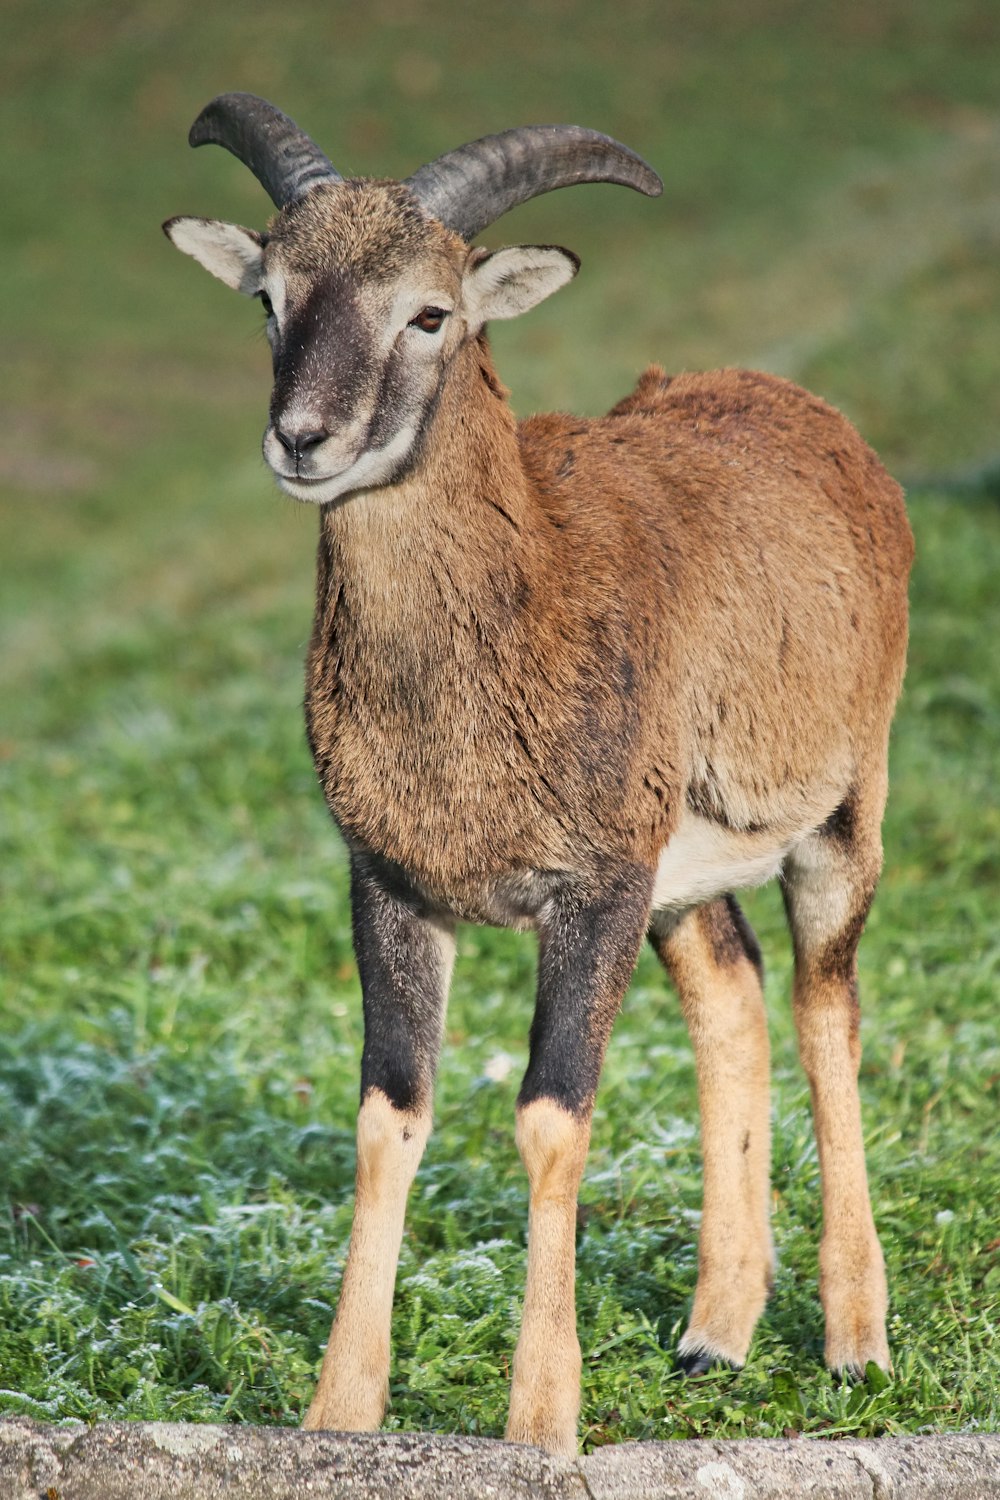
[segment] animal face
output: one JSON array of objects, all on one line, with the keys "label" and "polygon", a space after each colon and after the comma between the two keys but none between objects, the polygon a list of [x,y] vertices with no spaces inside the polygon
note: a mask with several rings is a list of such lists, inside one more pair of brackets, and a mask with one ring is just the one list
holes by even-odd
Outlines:
[{"label": "animal face", "polygon": [[553,247],[514,246],[493,253],[471,249],[460,237],[426,213],[405,185],[387,182],[351,181],[322,185],[279,214],[265,234],[211,220],[179,218],[164,226],[171,240],[229,286],[262,301],[273,359],[274,383],[262,453],[283,489],[298,500],[323,504],[401,479],[419,459],[421,445],[457,347],[477,335],[489,318],[510,318],[527,310],[574,276],[579,264],[570,252]]}]

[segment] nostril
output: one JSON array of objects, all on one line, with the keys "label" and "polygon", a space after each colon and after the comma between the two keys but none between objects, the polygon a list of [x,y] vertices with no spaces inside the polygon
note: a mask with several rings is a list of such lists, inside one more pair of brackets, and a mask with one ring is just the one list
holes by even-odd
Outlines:
[{"label": "nostril", "polygon": [[291,433],[283,430],[275,425],[274,434],[281,445],[288,453],[297,459],[301,458],[306,452],[322,443],[329,434],[325,429],[309,430]]}]

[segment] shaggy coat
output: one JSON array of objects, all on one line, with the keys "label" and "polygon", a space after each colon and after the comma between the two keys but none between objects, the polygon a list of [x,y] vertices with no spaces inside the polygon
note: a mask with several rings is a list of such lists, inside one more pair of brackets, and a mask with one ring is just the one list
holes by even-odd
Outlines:
[{"label": "shaggy coat", "polygon": [[[243,155],[283,206],[266,235],[207,220],[171,220],[168,234],[224,282],[264,302],[276,373],[263,452],[286,492],[321,507],[316,609],[308,657],[305,707],[310,745],[324,795],[351,853],[353,925],[365,1010],[355,1216],[338,1309],[307,1427],[374,1429],[387,1400],[391,1304],[407,1195],[430,1129],[433,1086],[458,920],[531,928],[539,934],[538,998],[517,1110],[517,1142],[529,1179],[528,1263],[522,1327],[515,1356],[508,1436],[566,1454],[576,1451],[580,1364],[574,1305],[576,1202],[604,1050],[643,937],[648,936],[676,985],[696,1056],[702,1129],[704,1192],[696,1297],[677,1357],[688,1372],[743,1360],[770,1285],[768,1048],[758,946],[732,892],[780,874],[795,948],[794,1013],[813,1102],[824,1195],[820,1279],[830,1368],[888,1367],[885,1275],[868,1196],[858,1096],[857,946],[879,874],[889,726],[903,675],[911,542],[900,491],[843,416],[801,389],[768,375],[735,370],[670,377],[656,367],[602,420],[547,414],[516,424],[490,358],[485,322],[525,311],[576,274],[575,256],[551,246],[478,251],[432,213],[418,188],[451,202],[453,158],[403,183],[343,181],[290,122],[262,102],[232,95],[205,112],[237,124],[207,135]],[[520,164],[523,132],[461,149],[459,157]],[[288,142],[288,193],[274,135]],[[600,139],[593,149],[622,159],[624,149]]]}]

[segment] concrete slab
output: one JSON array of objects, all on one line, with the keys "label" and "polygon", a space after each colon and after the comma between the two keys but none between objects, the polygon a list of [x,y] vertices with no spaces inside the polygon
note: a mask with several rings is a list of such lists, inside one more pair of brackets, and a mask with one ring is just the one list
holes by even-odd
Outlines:
[{"label": "concrete slab", "polygon": [[630,1500],[641,1495],[644,1500],[774,1500],[785,1497],[806,1497],[810,1500],[874,1500],[871,1479],[837,1443],[748,1440],[744,1442],[654,1442],[617,1445],[601,1449],[582,1460],[592,1500]]},{"label": "concrete slab", "polygon": [[737,1442],[680,1442],[625,1444],[601,1449],[581,1461],[591,1500],[739,1500],[786,1500],[786,1496],[809,1500],[997,1500],[1000,1495],[1000,1437],[930,1436],[862,1441],[846,1439],[752,1440]]},{"label": "concrete slab", "polygon": [[789,1500],[1000,1500],[1000,1435],[934,1436],[867,1441],[823,1440],[720,1442],[680,1441],[609,1446],[577,1461],[556,1460],[532,1448],[495,1441],[428,1434],[358,1434],[302,1433],[292,1429],[147,1423],[50,1426],[24,1418],[0,1420],[0,1500],[217,1500],[238,1495],[243,1500],[324,1500],[508,1500]]},{"label": "concrete slab", "polygon": [[536,1497],[540,1500],[587,1500],[585,1483],[574,1463],[552,1459],[533,1448],[490,1441],[419,1434],[347,1434],[301,1433],[293,1429],[148,1423],[102,1423],[92,1428],[53,1428],[22,1419],[0,1423],[0,1497],[4,1500],[217,1500],[238,1495],[243,1500],[300,1500],[308,1496],[355,1500],[439,1500],[453,1495],[478,1500]]}]

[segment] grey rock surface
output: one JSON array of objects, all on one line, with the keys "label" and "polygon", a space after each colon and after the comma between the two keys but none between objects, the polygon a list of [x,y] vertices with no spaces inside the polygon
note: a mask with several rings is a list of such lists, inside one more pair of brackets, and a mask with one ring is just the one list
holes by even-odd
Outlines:
[{"label": "grey rock surface", "polygon": [[800,1496],[815,1500],[1000,1500],[1000,1436],[933,1436],[865,1441],[816,1439],[731,1442],[686,1441],[612,1445],[576,1461],[554,1459],[535,1449],[496,1441],[426,1434],[358,1434],[302,1433],[291,1429],[146,1423],[50,1426],[23,1417],[0,1421],[0,1500],[217,1500],[238,1495],[248,1500],[290,1500],[309,1496],[353,1500],[499,1500],[503,1497],[535,1497],[539,1500],[776,1500]]},{"label": "grey rock surface", "polygon": [[927,1436],[866,1441],[806,1439],[622,1444],[602,1449],[580,1461],[591,1500],[783,1500],[787,1497],[806,1497],[810,1500],[997,1500],[1000,1495],[1000,1436]]},{"label": "grey rock surface", "polygon": [[655,1442],[617,1445],[599,1450],[584,1460],[591,1500],[624,1500],[640,1496],[645,1500],[678,1500],[696,1497],[700,1500],[776,1500],[780,1497],[804,1496],[816,1500],[872,1500],[872,1483],[838,1443],[751,1440],[744,1442]]},{"label": "grey rock surface", "polygon": [[303,1433],[291,1429],[151,1423],[103,1423],[93,1427],[50,1428],[24,1418],[0,1423],[0,1497],[4,1500],[205,1500],[236,1496],[251,1500],[300,1500],[304,1497],[335,1496],[339,1500],[441,1500],[454,1495],[476,1500],[502,1500],[520,1496],[551,1500],[587,1500],[584,1480],[572,1462],[554,1460],[532,1448],[484,1440],[417,1434],[376,1435]]}]

